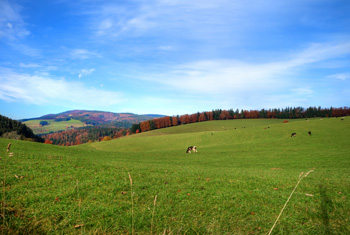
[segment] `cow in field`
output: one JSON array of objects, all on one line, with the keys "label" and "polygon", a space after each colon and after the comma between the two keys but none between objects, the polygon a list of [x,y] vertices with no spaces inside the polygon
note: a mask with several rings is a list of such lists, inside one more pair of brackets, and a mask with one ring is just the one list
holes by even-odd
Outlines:
[{"label": "cow in field", "polygon": [[292,133],[291,136],[291,137],[295,137],[296,135],[296,133]]},{"label": "cow in field", "polygon": [[311,131],[309,131],[308,134],[309,135],[311,136]]},{"label": "cow in field", "polygon": [[197,150],[196,146],[190,146],[189,148],[188,146],[186,153],[191,153],[191,151],[195,152],[196,154]]}]

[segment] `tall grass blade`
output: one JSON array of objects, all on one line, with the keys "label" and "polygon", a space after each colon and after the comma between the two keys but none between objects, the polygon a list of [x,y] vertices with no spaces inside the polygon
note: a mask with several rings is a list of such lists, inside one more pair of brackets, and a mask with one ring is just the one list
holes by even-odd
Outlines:
[{"label": "tall grass blade", "polygon": [[310,173],[314,171],[312,170],[308,171],[307,173],[303,174],[303,171],[299,176],[299,180],[294,188],[286,202],[283,207],[275,222],[271,228],[268,234],[269,235],[271,234],[274,228],[283,212],[285,208],[295,191],[302,179],[308,176],[309,174]]},{"label": "tall grass blade", "polygon": [[153,234],[153,229],[152,231],[153,227],[153,221],[155,209],[157,199],[157,195],[156,194],[154,201],[154,205],[152,213],[151,228],[151,235]]},{"label": "tall grass blade", "polygon": [[134,217],[133,213],[134,215],[133,210],[133,192],[132,183],[133,185],[132,180],[132,178],[130,174],[131,173],[127,173],[129,174],[130,183],[131,187],[131,196],[132,210],[132,222],[131,220],[132,224],[132,234],[134,234]]},{"label": "tall grass blade", "polygon": [[[2,227],[2,234],[4,234],[5,220],[5,215],[6,205],[5,207],[6,201],[5,199],[6,195],[6,167],[7,159],[5,156],[4,160],[4,169],[3,186],[2,209],[3,224]],[[11,147],[11,143],[9,143],[7,147],[7,150],[4,156],[8,155],[9,152]],[[12,154],[11,155],[12,157]]]}]

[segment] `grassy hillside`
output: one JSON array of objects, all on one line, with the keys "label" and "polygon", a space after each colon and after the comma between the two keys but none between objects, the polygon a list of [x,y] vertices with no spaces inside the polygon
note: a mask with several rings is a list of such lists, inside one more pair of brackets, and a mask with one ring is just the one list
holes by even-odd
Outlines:
[{"label": "grassy hillside", "polygon": [[[59,131],[66,130],[72,126],[76,128],[87,126],[79,120],[76,120],[72,119],[68,121],[63,121],[57,122],[53,119],[38,119],[36,120],[31,120],[23,122],[25,124],[30,128],[33,130],[34,134],[42,134]],[[42,121],[46,121],[50,124],[49,125],[41,126],[40,123]]]},{"label": "grassy hillside", "polygon": [[[104,142],[69,147],[62,147],[11,140],[13,157],[4,157],[9,140],[0,140],[0,146],[2,178],[6,175],[5,199],[5,232],[20,233],[67,233],[164,234],[267,234],[274,223],[285,203],[298,182],[300,174],[313,170],[307,177],[303,178],[285,208],[272,234],[350,234],[350,202],[349,198],[350,188],[350,123],[347,118],[343,121],[332,117],[331,119],[291,120],[286,124],[280,120],[238,120],[205,122],[162,129]],[[189,145],[196,145],[199,152],[195,154],[184,154]],[[293,131],[297,133],[296,137],[289,137]],[[129,173],[132,180],[131,188]]]}]

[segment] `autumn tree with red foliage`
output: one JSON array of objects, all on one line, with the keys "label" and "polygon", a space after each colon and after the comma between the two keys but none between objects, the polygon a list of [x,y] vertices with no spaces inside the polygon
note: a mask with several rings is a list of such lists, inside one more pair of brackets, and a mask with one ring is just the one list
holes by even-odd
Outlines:
[{"label": "autumn tree with red foliage", "polygon": [[181,115],[180,118],[180,123],[182,124],[186,124],[190,123],[190,116],[187,114],[183,115]]},{"label": "autumn tree with red foliage", "polygon": [[276,113],[271,110],[267,111],[267,118],[276,118]]},{"label": "autumn tree with red foliage", "polygon": [[224,110],[223,109],[220,115],[219,114],[219,119],[222,120],[228,120],[230,116],[228,111]]},{"label": "autumn tree with red foliage", "polygon": [[47,144],[52,144],[53,142],[48,139],[46,139],[44,143]]},{"label": "autumn tree with red foliage", "polygon": [[141,132],[145,132],[150,130],[150,121],[148,120],[149,121],[145,121],[141,122],[140,126],[141,130]]},{"label": "autumn tree with red foliage", "polygon": [[335,117],[350,116],[350,108],[346,107],[342,108],[333,108],[332,111],[332,116]]},{"label": "autumn tree with red foliage", "polygon": [[172,119],[172,126],[177,126],[179,121],[178,118],[179,117],[173,116]]},{"label": "autumn tree with red foliage", "polygon": [[166,116],[165,118],[164,116],[164,123],[165,127],[170,127],[172,123],[171,120],[170,116]]},{"label": "autumn tree with red foliage", "polygon": [[189,123],[193,123],[197,122],[198,118],[197,119],[197,114],[193,114],[189,116]]},{"label": "autumn tree with red foliage", "polygon": [[213,120],[213,112],[205,112],[205,113],[207,117],[206,121],[207,120],[209,121]]},{"label": "autumn tree with red foliage", "polygon": [[259,111],[255,110],[251,110],[249,111],[245,110],[244,113],[244,117],[247,118],[259,118]]},{"label": "autumn tree with red foliage", "polygon": [[199,122],[207,121],[206,116],[205,118],[205,113],[203,112],[199,114],[198,121]]}]

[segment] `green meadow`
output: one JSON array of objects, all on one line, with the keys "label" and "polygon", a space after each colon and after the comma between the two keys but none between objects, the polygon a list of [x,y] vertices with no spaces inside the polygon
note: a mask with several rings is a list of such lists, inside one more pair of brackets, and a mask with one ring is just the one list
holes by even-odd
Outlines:
[{"label": "green meadow", "polygon": [[[3,233],[24,234],[267,234],[276,222],[271,234],[350,234],[350,120],[346,117],[343,121],[339,118],[295,119],[285,123],[280,119],[235,120],[202,122],[146,132],[109,141],[65,147],[13,140],[0,139],[1,173],[2,182],[1,203],[1,229]],[[185,154],[187,146],[197,145],[198,153]],[[12,143],[10,152],[6,152],[8,142]],[[294,131],[296,136],[290,137]]]},{"label": "green meadow", "polygon": [[[32,120],[24,122],[22,122],[28,126],[28,127],[32,129],[35,134],[43,134],[65,130],[67,130],[67,127],[71,127],[72,126],[76,128],[87,126],[79,120],[76,120],[72,119],[68,121],[63,121],[57,122],[53,119],[38,119],[36,120]],[[46,121],[50,124],[49,125],[41,126],[40,123],[42,121]]]}]

